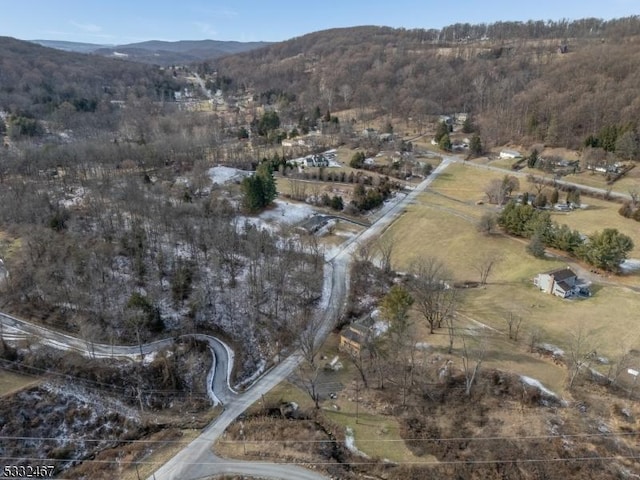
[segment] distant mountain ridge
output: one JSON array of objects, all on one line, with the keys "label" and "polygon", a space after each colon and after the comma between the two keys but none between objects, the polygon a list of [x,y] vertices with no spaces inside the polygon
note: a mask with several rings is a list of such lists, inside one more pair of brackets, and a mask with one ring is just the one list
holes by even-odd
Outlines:
[{"label": "distant mountain ridge", "polygon": [[245,52],[268,46],[271,42],[248,42],[205,40],[186,40],[171,42],[154,40],[136,43],[119,45],[107,45],[49,40],[33,40],[32,42],[44,46],[61,50],[83,53],[90,53],[108,57],[123,58],[133,61],[163,66],[190,63],[219,58],[226,55]]},{"label": "distant mountain ridge", "polygon": [[31,42],[42,46],[56,49],[70,52],[83,53],[91,53],[101,48],[112,47],[112,45],[75,42],[52,40],[31,40]]}]

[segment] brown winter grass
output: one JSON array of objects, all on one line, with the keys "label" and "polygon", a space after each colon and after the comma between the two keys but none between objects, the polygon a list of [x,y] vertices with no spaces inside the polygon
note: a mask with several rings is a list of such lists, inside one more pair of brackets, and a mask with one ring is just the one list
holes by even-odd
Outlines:
[{"label": "brown winter grass", "polygon": [[640,294],[624,288],[606,286],[597,288],[593,297],[582,300],[564,300],[538,291],[533,285],[509,284],[490,284],[486,288],[469,290],[465,296],[464,312],[485,324],[504,331],[506,327],[505,316],[510,312],[523,318],[523,342],[527,341],[528,332],[534,329],[540,329],[541,340],[558,346],[568,352],[572,343],[572,335],[580,329],[589,336],[589,343],[601,355],[613,358],[632,347],[636,348],[640,343],[640,333],[637,328],[637,306],[640,301]]},{"label": "brown winter grass", "polygon": [[[178,434],[166,439],[167,443],[158,443],[151,454],[139,459],[139,463],[136,470],[135,460],[131,459],[127,464],[126,460],[122,462],[123,466],[117,477],[123,480],[137,480],[140,478],[148,478],[152,476],[154,472],[184,448],[201,433],[199,430],[181,430]],[[161,438],[167,436],[160,433],[158,438]],[[154,440],[156,436],[154,435],[149,439]],[[133,454],[134,457],[138,455]]]},{"label": "brown winter grass", "polygon": [[606,178],[603,174],[595,172],[587,171],[563,177],[564,180],[606,190],[610,189],[615,192],[626,194],[628,194],[630,188],[636,187],[640,186],[640,170],[636,167],[625,175],[625,176],[610,185],[607,182]]},{"label": "brown winter grass", "polygon": [[[422,195],[390,229],[386,235],[392,235],[394,240],[394,268],[406,272],[419,257],[435,256],[446,264],[455,280],[478,280],[479,276],[474,267],[486,255],[498,255],[501,259],[490,276],[487,287],[464,291],[464,302],[461,310],[464,315],[462,328],[473,327],[472,319],[498,330],[500,334],[491,333],[487,346],[486,366],[508,370],[536,378],[555,391],[562,390],[567,371],[528,353],[526,343],[531,330],[540,330],[541,340],[556,345],[568,352],[572,333],[581,328],[592,336],[594,346],[601,355],[612,357],[620,354],[623,345],[631,349],[640,339],[629,335],[636,331],[635,310],[640,298],[632,290],[613,286],[596,286],[592,299],[569,301],[541,293],[530,282],[537,273],[564,266],[563,262],[550,259],[536,259],[526,252],[526,241],[498,234],[489,236],[477,232],[475,224],[483,213],[495,208],[487,205],[476,205],[474,200],[481,198],[484,186],[493,178],[499,178],[501,174],[456,164],[449,167],[443,176],[435,181],[432,190]],[[610,225],[638,239],[632,257],[640,246],[640,229],[628,230],[634,225],[617,215],[616,204],[589,198],[584,198],[594,208],[565,215],[553,215],[555,220],[587,233]],[[506,326],[505,317],[510,312],[523,318],[520,343],[516,344],[505,338]],[[447,343],[446,334],[430,335],[425,330],[422,339],[443,349]],[[620,278],[622,282],[635,280],[638,275]]]},{"label": "brown winter grass", "polygon": [[616,228],[622,233],[631,237],[634,243],[634,249],[630,252],[629,257],[634,258],[640,258],[640,223],[632,219],[625,218],[618,214],[618,210],[621,204],[604,200],[582,196],[581,201],[587,208],[581,209],[568,213],[562,213],[558,212],[552,213],[552,220],[560,224],[566,224],[570,227],[579,231],[584,234],[589,235],[607,228]]},{"label": "brown winter grass", "polygon": [[357,418],[355,401],[343,399],[336,403],[340,406],[341,411],[332,411],[328,410],[324,413],[333,421],[338,424],[352,429],[356,448],[372,458],[385,459],[394,462],[414,462],[435,461],[435,457],[416,457],[407,447],[401,436],[399,423],[394,416],[374,414],[365,411],[360,405]]},{"label": "brown winter grass", "polygon": [[454,279],[460,281],[476,281],[480,278],[474,267],[486,256],[495,255],[501,258],[491,275],[488,281],[517,281],[526,282],[537,273],[561,266],[561,262],[536,259],[526,253],[526,244],[502,235],[485,236],[476,230],[477,219],[486,211],[483,206],[472,206],[468,204],[461,204],[426,192],[418,198],[418,202],[408,207],[407,211],[390,229],[385,235],[391,235],[394,240],[393,264],[396,269],[406,271],[420,257],[433,256],[443,261],[451,272]]},{"label": "brown winter grass", "polygon": [[321,238],[323,244],[327,247],[336,247],[344,243],[345,241],[363,231],[363,228],[357,225],[340,220],[335,226],[331,232]]},{"label": "brown winter grass", "polygon": [[0,370],[0,397],[11,394],[26,387],[35,386],[41,379],[30,376],[19,375],[15,373],[2,370]]},{"label": "brown winter grass", "polygon": [[259,416],[249,418],[230,426],[223,438],[219,439],[215,446],[216,453],[226,458],[240,458],[244,460],[249,460],[253,459],[263,461],[267,459],[283,461],[290,463],[318,462],[323,463],[329,461],[319,453],[323,442],[330,442],[329,436],[318,427],[313,420],[299,420],[293,421]]}]

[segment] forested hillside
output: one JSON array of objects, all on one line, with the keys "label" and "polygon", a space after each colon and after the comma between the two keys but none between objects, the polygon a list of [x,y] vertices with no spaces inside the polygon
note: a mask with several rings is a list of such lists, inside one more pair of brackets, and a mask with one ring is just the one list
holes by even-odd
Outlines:
[{"label": "forested hillside", "polygon": [[113,128],[116,121],[114,111],[120,107],[112,101],[151,101],[173,99],[174,92],[180,89],[180,83],[170,72],[137,63],[105,58],[93,55],[65,52],[6,37],[0,37],[0,110],[11,116],[9,123],[15,126],[12,136],[33,136],[41,132],[45,127],[38,121],[45,120],[57,122],[62,128],[92,127],[103,130]]},{"label": "forested hillside", "polygon": [[640,69],[640,17],[631,17],[612,21],[589,19],[572,22],[503,22],[490,25],[459,24],[439,30],[409,30],[370,26],[322,31],[247,53],[226,57],[217,62],[218,74],[234,81],[237,88],[247,87],[260,92],[272,92],[282,111],[297,114],[296,108],[287,105],[293,94],[306,108],[317,104],[332,111],[353,108],[360,114],[373,109],[379,114],[412,119],[418,127],[433,115],[463,111],[472,113],[487,146],[512,141],[543,141],[550,145],[573,147],[581,145],[589,134],[597,135],[602,128],[614,125],[623,128],[634,127],[640,112],[640,103],[637,99],[638,73]]}]

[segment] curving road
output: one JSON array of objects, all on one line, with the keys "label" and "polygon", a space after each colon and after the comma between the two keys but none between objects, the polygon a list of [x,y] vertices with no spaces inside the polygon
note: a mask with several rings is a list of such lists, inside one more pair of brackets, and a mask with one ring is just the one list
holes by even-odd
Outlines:
[{"label": "curving road", "polygon": [[[152,475],[148,480],[196,480],[222,474],[236,474],[288,480],[327,480],[325,476],[302,467],[283,463],[257,462],[224,459],[215,455],[212,450],[213,445],[235,419],[262,396],[288,377],[302,361],[302,356],[297,352],[289,356],[254,383],[245,393],[239,394],[231,388],[229,378],[233,360],[233,353],[228,346],[216,338],[208,335],[185,335],[208,343],[213,360],[208,377],[208,393],[214,404],[222,403],[225,407],[223,413],[204,429],[200,436],[193,441]],[[457,161],[456,157],[446,157],[430,176],[402,198],[386,205],[378,212],[371,226],[356,236],[346,241],[335,255],[327,260],[321,305],[316,314],[321,322],[316,337],[317,342],[323,341],[332,329],[346,302],[349,280],[349,266],[353,255],[359,245],[381,235],[450,163]],[[118,346],[94,343],[21,320],[15,317],[0,313],[1,335],[7,340],[12,340],[36,337],[44,344],[63,350],[72,350],[93,358],[118,357],[138,358],[173,344],[175,337],[141,345]]]},{"label": "curving road", "polygon": [[[299,353],[294,353],[273,369],[244,394],[236,396],[232,401],[226,404],[225,411],[198,437],[156,472],[149,480],[194,480],[225,473],[230,473],[288,480],[318,480],[327,478],[319,474],[293,465],[264,462],[248,462],[224,459],[215,455],[212,451],[212,446],[231,423],[236,418],[263,395],[289,376],[303,359]],[[349,266],[353,254],[359,244],[366,242],[382,234],[415,198],[429,186],[433,180],[456,159],[446,157],[432,174],[403,198],[396,202],[388,204],[380,211],[371,227],[345,242],[336,255],[328,260],[326,265],[329,271],[325,276],[324,295],[322,301],[323,310],[316,313],[322,318],[322,323],[317,335],[317,340],[322,341],[333,327],[346,301],[349,281],[348,276]]]}]

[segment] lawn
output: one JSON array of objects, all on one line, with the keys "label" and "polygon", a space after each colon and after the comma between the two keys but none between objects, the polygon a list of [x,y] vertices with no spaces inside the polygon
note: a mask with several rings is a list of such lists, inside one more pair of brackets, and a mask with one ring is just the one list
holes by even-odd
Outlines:
[{"label": "lawn", "polygon": [[637,328],[637,306],[640,301],[640,294],[625,288],[613,287],[605,287],[597,288],[593,297],[581,300],[564,300],[541,292],[532,285],[510,284],[493,284],[484,289],[470,289],[465,298],[464,311],[478,320],[497,329],[506,330],[505,316],[509,311],[523,318],[522,329],[529,332],[539,328],[542,342],[549,342],[568,352],[572,341],[572,334],[582,328],[583,332],[591,336],[590,342],[599,355],[613,358],[621,353],[622,349],[636,348],[640,347],[640,332]]},{"label": "lawn", "polygon": [[579,231],[584,234],[588,235],[606,228],[615,228],[632,238],[635,248],[630,252],[629,257],[634,258],[640,258],[640,223],[632,219],[625,218],[618,214],[618,210],[621,205],[617,203],[599,199],[583,196],[581,199],[582,203],[588,207],[568,213],[552,212],[552,219],[559,224],[566,224],[570,227]]},{"label": "lawn", "polygon": [[562,178],[564,180],[606,190],[610,188],[612,191],[627,194],[631,188],[640,186],[640,170],[635,168],[622,178],[610,185],[608,184],[604,175],[599,173],[589,172],[583,172],[578,174],[570,175]]},{"label": "lawn", "polygon": [[[527,241],[497,234],[487,236],[476,231],[475,224],[482,214],[496,207],[485,205],[475,205],[475,201],[482,197],[484,185],[501,174],[456,164],[451,166],[434,183],[431,190],[423,194],[387,232],[394,240],[393,264],[396,269],[406,272],[418,258],[434,255],[446,264],[455,280],[479,280],[479,275],[473,266],[488,255],[498,255],[500,261],[492,272],[487,287],[465,290],[460,327],[467,329],[474,319],[504,333],[507,328],[504,316],[511,312],[523,318],[520,343],[516,344],[497,332],[487,332],[487,356],[484,366],[500,368],[536,378],[555,391],[562,392],[566,370],[528,353],[526,344],[531,331],[539,331],[540,341],[554,344],[567,351],[571,342],[571,334],[580,328],[591,336],[590,340],[599,354],[613,358],[621,353],[622,347],[632,348],[640,346],[640,335],[630,334],[637,331],[635,310],[640,300],[638,293],[622,287],[594,286],[594,297],[583,300],[564,300],[541,293],[532,284],[532,279],[537,273],[564,266],[563,262],[550,259],[536,259],[526,252]],[[584,198],[593,208],[577,211],[567,215],[553,214],[555,220],[588,234],[609,225],[633,237],[637,246],[632,255],[640,256],[640,228],[617,214],[617,205],[601,200]],[[446,335],[425,335],[423,341],[441,347],[446,344]]]},{"label": "lawn", "polygon": [[526,254],[526,242],[521,242],[502,235],[485,236],[476,230],[476,220],[486,211],[484,206],[471,206],[426,193],[418,198],[418,202],[408,208],[406,213],[393,225],[385,235],[391,235],[394,240],[393,264],[396,269],[406,272],[419,257],[430,256],[437,257],[445,263],[456,281],[475,281],[479,279],[475,266],[487,256],[495,255],[501,258],[488,281],[505,281],[528,282],[536,273],[562,266],[561,262],[550,260],[540,260]]}]

